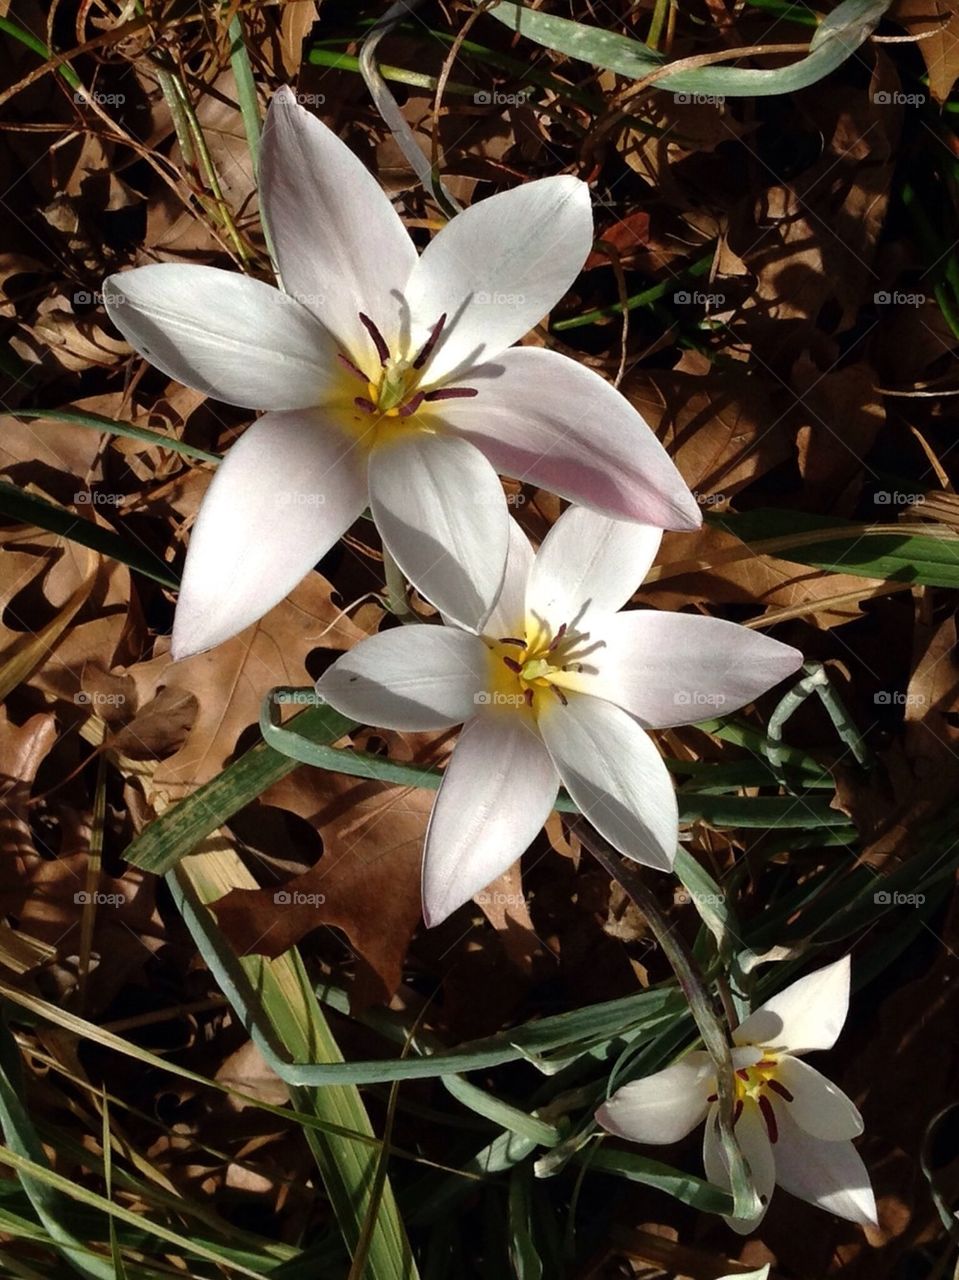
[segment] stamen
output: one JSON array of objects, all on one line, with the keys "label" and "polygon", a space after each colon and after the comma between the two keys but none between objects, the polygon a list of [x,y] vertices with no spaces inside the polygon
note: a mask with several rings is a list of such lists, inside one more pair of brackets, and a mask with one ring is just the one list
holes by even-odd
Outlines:
[{"label": "stamen", "polygon": [[404,405],[397,410],[397,416],[402,417],[407,417],[413,414],[418,409],[424,398],[423,392],[418,392]]},{"label": "stamen", "polygon": [[367,377],[359,367],[351,361],[347,356],[338,351],[337,358],[341,365],[358,377],[365,383],[369,381]]},{"label": "stamen", "polygon": [[737,1069],[735,1074],[741,1079],[747,1082],[749,1081],[749,1071],[744,1068],[740,1069]]},{"label": "stamen", "polygon": [[567,623],[563,622],[558,629],[555,636],[549,646],[547,652],[553,652],[560,644],[567,630]]},{"label": "stamen", "polygon": [[425,399],[432,402],[445,399],[466,398],[476,397],[479,393],[477,389],[465,387],[445,387],[430,391],[425,394]]},{"label": "stamen", "polygon": [[354,405],[368,413],[373,413],[377,412],[377,407],[370,399],[363,397],[356,397],[354,400]]},{"label": "stamen", "polygon": [[736,1100],[733,1118],[733,1126],[737,1123],[741,1116],[744,1106],[744,1100],[740,1098]]},{"label": "stamen", "polygon": [[521,638],[507,636],[499,638],[499,643],[518,646],[522,648],[526,648],[526,641]]},{"label": "stamen", "polygon": [[564,707],[568,705],[568,700],[564,693],[557,685],[550,683],[549,687],[558,698]]},{"label": "stamen", "polygon": [[766,1068],[775,1067],[777,1064],[776,1060],[764,1058],[755,1064],[757,1068]]},{"label": "stamen", "polygon": [[767,1081],[768,1087],[776,1092],[788,1102],[794,1101],[794,1095],[779,1081],[775,1079],[771,1079]]},{"label": "stamen", "polygon": [[505,665],[516,674],[521,674],[523,669],[522,664],[517,661],[508,655],[504,655],[502,660]]},{"label": "stamen", "polygon": [[770,1142],[774,1145],[778,1139],[778,1128],[773,1106],[769,1099],[761,1093],[758,1098],[758,1104],[766,1126]]},{"label": "stamen", "polygon": [[443,313],[434,326],[425,344],[413,362],[412,367],[416,369],[421,369],[432,353],[445,325],[447,314]]},{"label": "stamen", "polygon": [[707,1102],[713,1103],[718,1100],[718,1094],[714,1093],[707,1096]]},{"label": "stamen", "polygon": [[390,354],[388,345],[374,322],[363,313],[359,313],[359,318],[369,334],[379,357],[381,365],[385,366],[389,362]]},{"label": "stamen", "polygon": [[528,707],[532,707],[534,702],[534,693],[532,688],[526,687],[524,694],[524,701]]}]

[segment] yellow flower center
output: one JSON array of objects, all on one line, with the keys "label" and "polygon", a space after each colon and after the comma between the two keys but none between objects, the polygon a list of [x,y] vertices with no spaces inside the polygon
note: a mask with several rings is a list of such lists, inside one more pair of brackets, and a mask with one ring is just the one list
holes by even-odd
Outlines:
[{"label": "yellow flower center", "polygon": [[[780,1056],[767,1049],[762,1049],[762,1056],[754,1064],[736,1069],[734,1075],[735,1096],[734,1111],[734,1124],[738,1122],[747,1103],[757,1106],[765,1125],[771,1143],[775,1144],[778,1139],[778,1127],[770,1093],[787,1102],[793,1101],[793,1095],[779,1079]],[[712,1094],[708,1100],[715,1101],[718,1095]]]},{"label": "yellow flower center", "polygon": [[540,619],[532,616],[527,619],[523,635],[487,639],[490,661],[490,690],[485,700],[496,705],[527,707],[537,712],[539,698],[552,695],[564,705],[568,702],[563,685],[570,685],[570,676],[580,673],[590,665],[584,661],[602,645],[591,640],[589,633],[574,630],[565,622],[554,630]]}]

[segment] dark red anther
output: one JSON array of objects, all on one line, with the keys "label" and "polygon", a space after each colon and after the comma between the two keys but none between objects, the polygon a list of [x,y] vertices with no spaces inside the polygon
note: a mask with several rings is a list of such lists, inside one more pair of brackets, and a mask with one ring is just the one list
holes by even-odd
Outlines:
[{"label": "dark red anther", "polygon": [[755,1064],[757,1068],[766,1068],[775,1067],[777,1064],[775,1060],[763,1058],[759,1062]]},{"label": "dark red anther", "polygon": [[768,1087],[784,1098],[785,1101],[790,1102],[794,1101],[794,1095],[779,1081],[775,1079],[771,1079],[767,1081]]},{"label": "dark red anther", "polygon": [[534,693],[533,688],[527,687],[524,693],[524,701],[528,707],[532,707],[534,702]]},{"label": "dark red anther", "polygon": [[413,414],[418,409],[424,398],[424,393],[418,392],[404,405],[398,411],[397,416],[405,418]]},{"label": "dark red anther", "polygon": [[518,646],[522,648],[526,648],[526,641],[521,638],[508,636],[499,638],[499,643]]},{"label": "dark red anther", "polygon": [[502,660],[507,667],[516,674],[521,674],[523,669],[522,664],[508,655],[504,655]]},{"label": "dark red anther", "polygon": [[742,1098],[736,1100],[733,1118],[733,1125],[735,1125],[741,1117],[744,1105],[744,1102]]},{"label": "dark red anther", "polygon": [[741,1079],[747,1082],[749,1081],[749,1073],[747,1069],[743,1068],[744,1069],[737,1069],[735,1074]]},{"label": "dark red anther", "polygon": [[711,1103],[718,1100],[718,1094],[714,1093],[707,1096],[707,1102]]},{"label": "dark red anther", "polygon": [[476,397],[479,393],[477,389],[465,387],[442,387],[426,393],[425,398],[429,402],[447,399],[466,398]]},{"label": "dark red anther", "polygon": [[379,357],[381,365],[385,366],[390,359],[390,352],[386,342],[373,320],[363,313],[359,313],[359,318],[369,334]]},{"label": "dark red anther", "polygon": [[771,1102],[764,1094],[760,1094],[758,1098],[758,1104],[766,1126],[770,1142],[774,1145],[778,1139],[778,1127],[773,1107]]},{"label": "dark red anther", "polygon": [[564,707],[568,705],[568,699],[560,688],[554,684],[551,684],[550,687],[555,695],[556,695]]},{"label": "dark red anther", "polygon": [[370,381],[360,368],[351,361],[345,354],[338,352],[337,359],[341,364],[344,367],[358,377],[365,383]]},{"label": "dark red anther", "polygon": [[553,652],[561,642],[567,630],[567,623],[563,622],[558,629],[555,636],[549,646],[548,652]]},{"label": "dark red anther", "polygon": [[435,324],[425,344],[413,362],[412,368],[421,369],[431,355],[442,332],[448,315],[444,313]]},{"label": "dark red anther", "polygon": [[355,406],[363,410],[368,413],[375,413],[377,410],[377,406],[367,398],[363,397],[356,397],[353,402]]}]

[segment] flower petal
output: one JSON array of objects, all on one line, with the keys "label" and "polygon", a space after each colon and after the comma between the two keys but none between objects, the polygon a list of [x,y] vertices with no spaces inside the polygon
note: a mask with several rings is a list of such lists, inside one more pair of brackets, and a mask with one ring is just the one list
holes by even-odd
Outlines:
[{"label": "flower petal", "polygon": [[526,612],[555,625],[581,623],[587,615],[606,615],[620,609],[638,589],[659,547],[661,529],[612,519],[581,507],[567,509],[552,527],[541,545],[530,574],[526,597]]},{"label": "flower petal", "polygon": [[596,1121],[611,1133],[635,1142],[647,1144],[669,1144],[679,1141],[703,1121],[709,1109],[708,1095],[713,1091],[715,1069],[706,1052],[695,1051],[665,1069],[647,1077],[630,1082],[616,1091],[596,1112]]},{"label": "flower petal", "polygon": [[417,260],[416,250],[399,217],[379,183],[343,141],[298,103],[291,89],[284,87],[273,96],[263,135],[260,181],[261,198],[285,289],[304,303],[338,339],[341,346],[368,373],[380,364],[369,335],[358,318],[361,312],[369,316],[394,350],[398,345],[400,330],[399,297]]},{"label": "flower petal", "polygon": [[565,294],[583,266],[592,244],[592,214],[588,186],[573,176],[556,176],[533,181],[482,200],[457,215],[433,238],[411,273],[406,291],[412,317],[413,339],[411,350],[419,346],[442,315],[448,316],[444,332],[425,371],[428,383],[440,383],[468,367],[497,355],[526,334]]},{"label": "flower petal", "polygon": [[723,620],[685,614],[646,610],[621,613],[602,622],[603,648],[595,654],[595,668],[569,674],[563,685],[615,702],[637,718],[645,728],[659,729],[731,713],[754,699],[800,667],[804,658],[799,651],[753,630]]},{"label": "flower petal", "polygon": [[827,1141],[811,1136],[796,1125],[788,1116],[780,1124],[780,1135],[776,1150],[776,1180],[784,1190],[811,1204],[852,1222],[873,1227],[878,1225],[875,1201],[867,1169],[850,1141]]},{"label": "flower petal", "polygon": [[427,832],[422,885],[424,919],[428,927],[438,924],[504,872],[529,846],[554,806],[559,784],[558,774],[528,715],[503,709],[476,716],[465,726],[446,769]]},{"label": "flower petal", "polygon": [[516,520],[511,517],[509,521],[509,545],[506,569],[501,590],[494,607],[484,627],[484,631],[487,635],[497,639],[507,636],[521,636],[525,635],[526,613],[525,600],[528,580],[534,561],[534,553],[531,543]]},{"label": "flower petal", "polygon": [[746,1019],[735,1032],[733,1037],[735,1044],[760,1044],[778,1048],[792,1054],[830,1048],[835,1044],[847,1016],[850,985],[850,959],[848,955],[838,961],[801,978],[774,996]]},{"label": "flower petal", "polygon": [[374,448],[369,461],[370,508],[382,538],[404,574],[427,599],[454,621],[473,630],[481,628],[493,608],[503,582],[510,535],[508,510],[500,481],[482,455],[464,440],[419,432],[401,433],[396,440]]},{"label": "flower petal", "polygon": [[600,833],[624,855],[657,869],[670,870],[674,861],[678,838],[678,815],[675,791],[667,770],[652,740],[625,712],[605,701],[574,693],[566,706],[543,695],[543,708],[539,715],[539,727],[564,783],[578,808]]},{"label": "flower petal", "polygon": [[[747,1219],[724,1217],[727,1224],[739,1234],[749,1234],[759,1225],[764,1217],[773,1193],[776,1179],[776,1164],[768,1134],[757,1104],[747,1099],[735,1128],[735,1135],[748,1166],[753,1184],[761,1203],[761,1210],[755,1217]],[[718,1110],[714,1107],[709,1116],[704,1134],[703,1156],[705,1172],[709,1181],[725,1190],[731,1189],[727,1160],[718,1130]]]},{"label": "flower petal", "polygon": [[362,512],[367,499],[363,463],[352,442],[326,423],[320,410],[270,413],[259,418],[230,449],[205,495],[190,540],[174,624],[171,652],[176,660],[220,644],[263,616],[292,590]]},{"label": "flower petal", "polygon": [[676,530],[695,530],[703,522],[699,505],[653,431],[623,395],[596,373],[560,354],[543,349],[524,347],[503,352],[495,361],[469,371],[463,381],[479,393],[474,397],[438,403],[445,420],[481,448],[499,473],[548,489],[564,498],[607,515]]},{"label": "flower petal", "polygon": [[481,640],[467,632],[443,626],[400,626],[362,640],[328,668],[316,683],[316,692],[340,713],[359,722],[388,729],[412,731],[443,729],[470,719],[476,712],[475,696],[486,684],[487,652]]},{"label": "flower petal", "polygon": [[141,267],[109,277],[104,284],[104,302],[110,319],[139,354],[170,377],[225,402],[247,408],[279,410],[306,409],[320,404],[335,375],[335,351],[329,335],[305,307],[276,288],[237,273],[205,266],[164,263]]},{"label": "flower petal", "polygon": [[845,1093],[818,1071],[800,1059],[787,1055],[780,1062],[777,1079],[792,1095],[792,1100],[784,1104],[792,1120],[807,1133],[816,1138],[833,1141],[858,1137],[863,1131],[863,1123],[859,1111]]}]

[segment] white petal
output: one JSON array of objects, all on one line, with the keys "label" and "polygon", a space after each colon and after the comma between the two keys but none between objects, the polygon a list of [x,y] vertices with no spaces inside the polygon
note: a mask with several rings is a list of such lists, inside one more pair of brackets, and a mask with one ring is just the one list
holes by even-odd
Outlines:
[{"label": "white petal", "polygon": [[852,1101],[834,1084],[814,1068],[798,1058],[786,1055],[782,1058],[777,1075],[779,1082],[793,1095],[792,1100],[784,1105],[793,1121],[813,1137],[833,1141],[858,1137],[863,1131],[862,1118]]},{"label": "white petal", "polygon": [[397,439],[374,449],[370,457],[369,484],[372,515],[387,547],[410,582],[445,615],[464,626],[479,630],[489,616],[503,583],[510,534],[508,510],[500,481],[482,455],[464,440],[416,431],[400,434]]},{"label": "white petal", "polygon": [[266,414],[255,422],[229,450],[204,497],[190,540],[175,618],[171,651],[177,660],[212,647],[237,634],[281,601],[360,515],[366,503],[364,463],[353,442],[326,423],[320,410]]},{"label": "white petal", "polygon": [[494,607],[484,627],[484,633],[495,639],[510,636],[522,638],[525,634],[526,618],[525,600],[528,580],[534,561],[534,553],[530,541],[515,519],[510,518],[509,524],[510,532],[506,570],[501,590]]},{"label": "white petal", "polygon": [[760,1044],[778,1048],[793,1054],[830,1048],[835,1044],[847,1016],[850,985],[850,960],[848,955],[840,960],[801,978],[774,996],[745,1020],[734,1033],[733,1040],[738,1044]]},{"label": "white petal", "polygon": [[225,402],[247,408],[275,410],[304,409],[319,405],[336,378],[335,351],[329,335],[304,306],[275,288],[242,275],[203,265],[153,264],[109,277],[104,284],[104,303],[111,320],[140,355],[170,377]]},{"label": "white petal", "polygon": [[499,876],[519,858],[537,834],[554,806],[559,784],[558,774],[528,715],[511,709],[480,714],[466,725],[446,769],[427,832],[422,885],[424,919],[429,927],[437,924]]},{"label": "white petal", "polygon": [[703,1121],[709,1108],[708,1095],[714,1090],[715,1070],[707,1054],[698,1050],[689,1054],[680,1061],[652,1075],[629,1083],[616,1091],[596,1112],[596,1121],[611,1133],[638,1143],[651,1144],[669,1144],[679,1141]]},{"label": "white petal", "polygon": [[780,1134],[776,1149],[776,1180],[783,1189],[803,1200],[847,1220],[863,1225],[877,1226],[876,1205],[867,1169],[850,1141],[826,1141],[810,1136],[791,1121],[788,1116],[780,1124]]},{"label": "white petal", "polygon": [[410,276],[406,292],[413,319],[413,349],[420,345],[442,314],[447,316],[446,328],[425,372],[428,383],[445,381],[465,368],[499,354],[529,331],[566,293],[584,264],[592,243],[592,214],[588,187],[571,175],[539,179],[476,203],[452,219],[429,244]]},{"label": "white petal", "polygon": [[674,862],[678,837],[677,803],[672,781],[652,740],[627,714],[611,704],[575,693],[565,705],[543,695],[539,726],[564,783],[577,807],[604,837],[624,855],[658,869],[669,870]]},{"label": "white petal", "polygon": [[[752,1182],[762,1205],[760,1212],[753,1218],[740,1219],[727,1216],[724,1221],[739,1234],[749,1234],[758,1226],[764,1217],[773,1193],[776,1179],[776,1167],[772,1148],[765,1125],[756,1103],[747,1099],[735,1128],[735,1135],[748,1166]],[[717,1108],[713,1108],[709,1116],[704,1134],[703,1158],[705,1171],[709,1181],[725,1190],[731,1190],[726,1155],[719,1136]]]},{"label": "white petal", "polygon": [[417,260],[415,247],[381,186],[344,142],[300,105],[288,87],[274,94],[263,133],[260,185],[261,197],[285,289],[303,302],[336,335],[342,348],[367,372],[374,372],[379,362],[367,332],[358,318],[361,311],[372,319],[391,346],[397,347],[400,329],[399,297]]},{"label": "white petal", "polygon": [[800,667],[804,658],[798,650],[750,629],[723,620],[685,614],[646,610],[621,613],[602,622],[602,645],[581,673],[571,673],[565,686],[611,700],[638,718],[645,727],[655,729],[690,723],[733,712],[753,700]]},{"label": "white petal", "polygon": [[657,551],[661,538],[661,529],[607,518],[581,507],[574,507],[567,510],[552,527],[541,545],[530,574],[526,598],[527,612],[556,626],[563,623],[581,622],[587,614],[600,615],[612,613],[621,608],[640,586]]},{"label": "white petal", "polygon": [[608,515],[677,530],[697,529],[702,523],[701,509],[653,431],[626,398],[596,373],[560,354],[543,349],[524,347],[503,352],[496,360],[466,374],[462,381],[479,392],[475,397],[438,403],[446,420],[482,448],[499,473],[548,489],[564,498]]},{"label": "white petal", "polygon": [[359,642],[327,669],[316,684],[317,693],[339,712],[361,723],[401,731],[439,730],[466,721],[476,713],[476,695],[488,682],[487,649],[477,637],[454,628],[429,625],[409,625],[382,632]]}]

